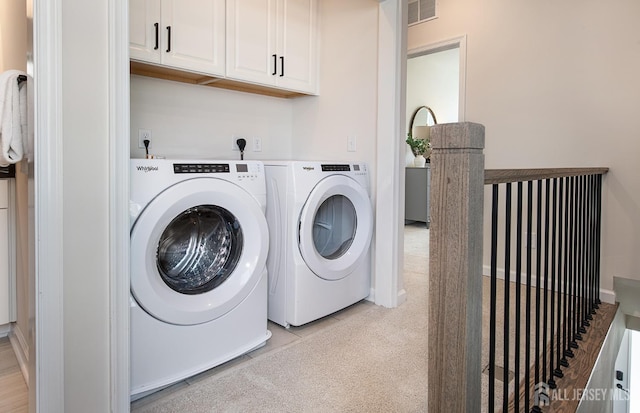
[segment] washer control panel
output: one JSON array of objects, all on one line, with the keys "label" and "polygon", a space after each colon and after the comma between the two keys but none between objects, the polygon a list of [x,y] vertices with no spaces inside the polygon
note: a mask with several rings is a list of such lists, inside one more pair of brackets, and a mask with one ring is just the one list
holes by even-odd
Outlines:
[{"label": "washer control panel", "polygon": [[229,164],[230,163],[174,163],[173,168],[174,174],[218,174],[220,173],[229,174],[228,179],[236,179],[240,181],[247,180],[257,180],[262,173],[262,168],[261,164],[253,162],[251,163],[243,163],[242,162]]},{"label": "washer control panel", "polygon": [[173,163],[174,173],[178,174],[195,173],[203,174],[204,173],[230,173],[230,168],[229,164],[213,163]]}]

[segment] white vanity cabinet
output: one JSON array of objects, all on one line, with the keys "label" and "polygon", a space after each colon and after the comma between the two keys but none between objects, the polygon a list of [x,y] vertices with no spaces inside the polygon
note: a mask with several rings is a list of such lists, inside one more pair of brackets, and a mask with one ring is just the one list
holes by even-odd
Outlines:
[{"label": "white vanity cabinet", "polygon": [[207,74],[223,76],[225,72],[225,0],[130,0],[129,5],[130,19],[129,23],[130,59],[138,61]]},{"label": "white vanity cabinet", "polygon": [[9,241],[9,195],[8,180],[4,179],[0,179],[0,326],[10,322],[10,304],[9,300],[10,294],[10,281]]},{"label": "white vanity cabinet", "polygon": [[310,94],[317,94],[317,0],[227,0],[227,49],[226,74],[228,78]]}]

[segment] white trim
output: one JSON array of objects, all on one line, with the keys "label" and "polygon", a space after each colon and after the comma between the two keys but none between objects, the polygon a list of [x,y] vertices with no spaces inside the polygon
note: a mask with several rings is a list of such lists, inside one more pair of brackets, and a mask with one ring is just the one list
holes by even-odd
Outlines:
[{"label": "white trim", "polygon": [[130,126],[129,71],[129,32],[128,1],[109,0],[109,149],[110,153],[109,172],[110,179],[109,196],[109,226],[110,236],[109,253],[111,266],[109,270],[110,310],[110,403],[112,412],[129,412],[130,407],[129,340],[129,218],[128,213],[129,191],[129,130]]},{"label": "white trim", "polygon": [[[406,299],[406,294],[403,288],[403,224],[405,150],[406,146],[400,137],[405,135],[406,99],[406,64],[407,2],[399,0],[384,0],[379,4],[378,37],[378,90],[376,200],[375,221],[376,233],[372,243],[374,270],[375,303],[387,307],[396,307]],[[395,202],[388,202],[389,198]]]},{"label": "white trim", "polygon": [[612,290],[605,289],[601,288],[600,291],[600,299],[601,301],[612,305],[616,303],[616,293]]},{"label": "white trim", "polygon": [[61,19],[62,0],[34,1],[34,76],[35,97],[34,101],[35,163],[35,239],[35,338],[34,358],[30,356],[30,374],[35,371],[35,379],[30,382],[30,401],[35,400],[35,406],[30,406],[30,411],[64,412],[64,393],[63,290],[63,215],[62,202],[63,186],[62,131],[61,56],[62,52]]},{"label": "white trim", "polygon": [[8,336],[15,355],[24,378],[25,382],[29,385],[29,347],[27,342],[21,330],[19,329],[17,324],[14,324],[14,326],[11,330]]},{"label": "white trim", "polygon": [[466,66],[467,44],[467,35],[462,35],[453,38],[440,41],[416,48],[412,49],[408,51],[407,57],[411,58],[457,47],[459,48],[459,95],[458,122],[464,122],[466,118]]}]

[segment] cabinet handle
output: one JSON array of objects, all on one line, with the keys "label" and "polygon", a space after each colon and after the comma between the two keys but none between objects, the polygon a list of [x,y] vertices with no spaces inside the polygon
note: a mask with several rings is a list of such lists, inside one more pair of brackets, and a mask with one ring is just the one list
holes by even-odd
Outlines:
[{"label": "cabinet handle", "polygon": [[280,77],[283,77],[284,75],[284,66],[285,68],[284,60],[284,56],[280,56],[281,66],[281,72]]},{"label": "cabinet handle", "polygon": [[157,50],[159,47],[159,23],[156,22],[154,25],[155,29],[155,45],[154,50]]},{"label": "cabinet handle", "polygon": [[272,75],[276,75],[277,73],[277,55],[275,54],[272,55],[273,59],[273,71]]},{"label": "cabinet handle", "polygon": [[166,29],[167,29],[168,39],[168,46],[166,51],[168,54],[171,50],[171,26],[167,26]]}]

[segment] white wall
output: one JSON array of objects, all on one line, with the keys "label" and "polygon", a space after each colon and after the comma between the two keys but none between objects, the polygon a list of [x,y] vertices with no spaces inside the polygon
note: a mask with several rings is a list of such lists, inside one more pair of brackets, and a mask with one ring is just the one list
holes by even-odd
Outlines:
[{"label": "white wall", "polygon": [[[355,160],[367,162],[371,167],[371,184],[375,181],[377,91],[377,48],[378,2],[371,0],[319,0],[320,16],[319,22],[320,44],[319,53],[320,93],[319,97],[307,97],[296,99],[293,103],[293,119],[292,156],[297,159],[308,160]],[[355,136],[357,140],[357,152],[347,152],[347,136]]]},{"label": "white wall", "polygon": [[630,0],[616,0],[609,2],[586,2],[575,0],[560,2],[518,2],[495,0],[480,3],[469,0],[439,3],[437,19],[408,28],[408,50],[467,34],[466,120],[483,124],[486,128],[486,168],[589,166],[607,166],[611,169],[604,182],[602,287],[612,291],[614,276],[640,280],[640,184],[637,162],[640,146],[636,111],[640,104],[640,56],[637,35],[637,17],[640,13],[640,3]]},{"label": "white wall", "polygon": [[459,84],[460,49],[456,48],[409,58],[407,64],[407,113],[406,118],[407,130],[409,130],[411,117],[417,108],[424,105],[432,109],[439,123],[445,123],[458,122]]},{"label": "white wall", "polygon": [[[232,151],[233,136],[237,135],[246,138],[245,159],[289,159],[291,155],[292,100],[251,94],[240,92],[136,76],[131,76],[131,158],[144,158],[144,150],[138,147],[138,128],[152,129],[152,141],[150,153],[167,157],[206,159],[240,159],[239,151]],[[253,152],[251,144],[254,137],[262,138],[262,152]]]}]

